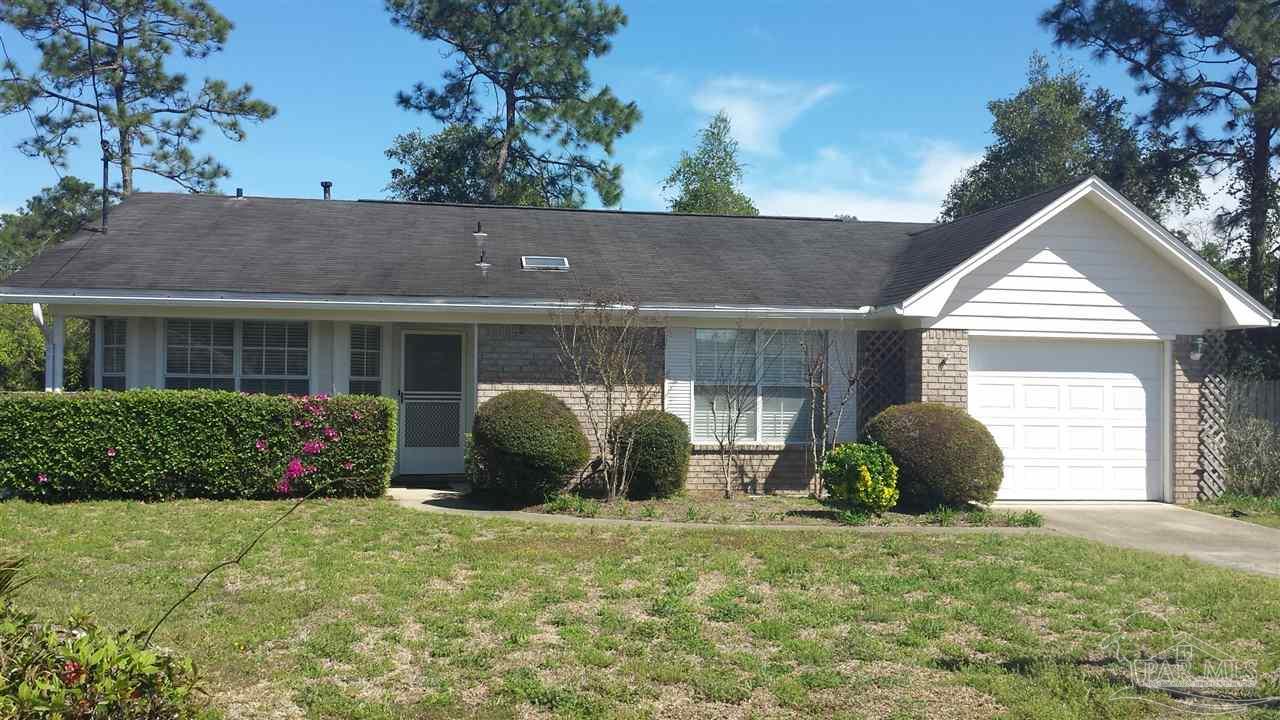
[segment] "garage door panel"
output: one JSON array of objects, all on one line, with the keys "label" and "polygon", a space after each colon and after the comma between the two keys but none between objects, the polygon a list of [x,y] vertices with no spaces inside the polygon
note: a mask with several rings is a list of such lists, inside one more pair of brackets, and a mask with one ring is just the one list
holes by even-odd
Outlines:
[{"label": "garage door panel", "polygon": [[1003,499],[1153,499],[1160,494],[1159,390],[1163,355],[1157,343],[975,338],[971,340],[970,411],[989,428],[1006,457],[1006,476],[999,495]]}]

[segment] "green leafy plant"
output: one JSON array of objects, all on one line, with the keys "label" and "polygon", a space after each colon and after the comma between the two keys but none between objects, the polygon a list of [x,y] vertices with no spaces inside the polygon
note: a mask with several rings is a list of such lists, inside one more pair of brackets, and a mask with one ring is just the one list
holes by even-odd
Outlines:
[{"label": "green leafy plant", "polygon": [[0,607],[0,718],[110,718],[114,720],[184,720],[208,716],[192,661],[145,648],[139,634],[105,631],[84,616],[75,617],[65,625],[42,623],[8,605]]},{"label": "green leafy plant", "polygon": [[156,500],[179,497],[226,498],[268,498],[304,496],[323,486],[325,496],[380,496],[388,486],[394,463],[396,439],[396,405],[389,399],[369,396],[303,397],[252,395],[210,390],[183,391],[133,390],[68,394],[36,393],[0,394],[0,492],[45,501],[108,499]]},{"label": "green leafy plant", "polygon": [[589,457],[588,443],[577,418],[564,402],[548,394],[531,390],[517,390],[503,393],[485,402],[477,409],[472,436],[474,461],[484,468],[476,479],[475,490],[506,502],[537,502],[558,493],[567,486],[572,475],[585,465]]},{"label": "green leafy plant", "polygon": [[864,512],[856,510],[840,510],[836,516],[838,521],[843,525],[856,526],[865,526],[871,523],[872,516]]},{"label": "green leafy plant", "polygon": [[599,514],[602,505],[596,500],[571,493],[562,493],[548,497],[543,506],[543,511],[552,514],[565,514],[583,517],[594,517]]},{"label": "green leafy plant", "polygon": [[689,429],[683,420],[669,413],[654,409],[620,417],[610,426],[610,441],[616,445],[628,445],[624,452],[614,452],[614,457],[625,457],[628,468],[629,484],[628,497],[632,499],[666,498],[683,491],[689,467],[691,448]]},{"label": "green leafy plant", "polygon": [[1033,510],[1026,510],[1018,513],[1010,513],[1008,516],[1008,525],[1012,527],[1041,527],[1044,523],[1043,516]]},{"label": "green leafy plant", "polygon": [[820,471],[824,483],[832,502],[844,508],[867,514],[878,516],[897,504],[899,497],[897,485],[898,469],[888,451],[878,444],[849,443],[838,445],[827,453]]},{"label": "green leafy plant", "polygon": [[1003,455],[987,428],[961,408],[939,403],[914,403],[890,407],[871,419],[866,428],[867,437],[886,448],[899,469],[899,485],[902,505],[914,509],[929,509],[944,505],[948,507],[963,507],[971,503],[988,503],[994,500],[1003,478]]}]

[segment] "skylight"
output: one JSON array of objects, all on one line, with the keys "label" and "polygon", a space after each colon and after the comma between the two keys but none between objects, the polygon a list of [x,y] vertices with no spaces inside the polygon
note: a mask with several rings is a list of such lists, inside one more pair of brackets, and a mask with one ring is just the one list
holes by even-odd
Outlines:
[{"label": "skylight", "polygon": [[522,266],[523,270],[548,271],[568,271],[570,267],[567,257],[547,256],[521,256]]}]

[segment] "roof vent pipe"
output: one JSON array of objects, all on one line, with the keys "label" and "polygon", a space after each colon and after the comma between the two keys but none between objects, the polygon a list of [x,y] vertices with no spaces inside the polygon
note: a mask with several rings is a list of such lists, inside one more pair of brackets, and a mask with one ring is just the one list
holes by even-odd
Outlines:
[{"label": "roof vent pipe", "polygon": [[325,180],[320,182],[323,192],[323,200],[331,200],[331,190],[333,185],[332,181]]}]

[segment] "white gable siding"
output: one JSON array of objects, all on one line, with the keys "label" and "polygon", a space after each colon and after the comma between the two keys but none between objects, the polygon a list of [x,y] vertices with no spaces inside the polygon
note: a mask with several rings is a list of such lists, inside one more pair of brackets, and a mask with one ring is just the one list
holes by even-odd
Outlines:
[{"label": "white gable siding", "polygon": [[1158,337],[1180,334],[1195,334],[1222,324],[1219,301],[1095,206],[1090,200],[1072,206],[963,278],[931,327],[973,330]]}]

